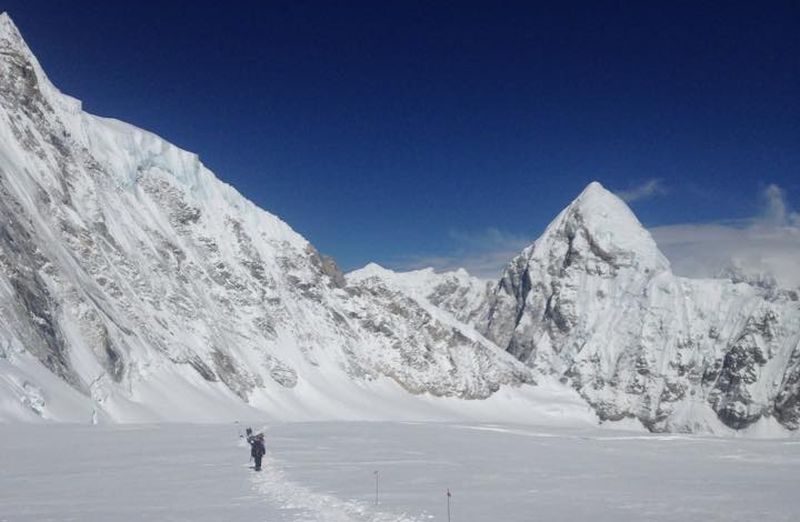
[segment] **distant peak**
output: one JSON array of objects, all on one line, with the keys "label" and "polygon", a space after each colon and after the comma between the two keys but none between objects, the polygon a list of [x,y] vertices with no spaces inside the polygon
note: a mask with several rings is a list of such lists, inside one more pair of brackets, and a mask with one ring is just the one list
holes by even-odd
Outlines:
[{"label": "distant peak", "polygon": [[362,270],[372,272],[377,272],[379,273],[388,271],[389,270],[379,264],[374,262],[370,262],[361,269]]},{"label": "distant peak", "polygon": [[354,270],[346,274],[346,278],[353,281],[367,279],[371,277],[382,277],[393,272],[376,263],[371,262],[361,268]]},{"label": "distant peak", "polygon": [[465,268],[461,267],[459,267],[454,273],[458,276],[460,277],[467,278],[471,277],[471,275]]}]

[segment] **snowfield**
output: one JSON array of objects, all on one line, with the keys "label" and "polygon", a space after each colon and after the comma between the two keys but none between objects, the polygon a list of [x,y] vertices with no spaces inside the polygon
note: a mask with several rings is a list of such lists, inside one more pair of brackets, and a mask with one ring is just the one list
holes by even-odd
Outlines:
[{"label": "snowfield", "polygon": [[[249,470],[247,445],[239,438],[239,425],[136,425],[120,426],[54,425],[0,425],[0,521],[250,521],[447,521],[446,490],[452,490],[452,521],[525,521],[590,520],[594,521],[797,520],[800,506],[795,484],[800,472],[800,442],[796,438],[769,440],[645,434],[596,428],[564,428],[487,424],[365,422],[283,423],[266,427],[268,449],[265,471],[259,474]],[[375,470],[378,474],[378,502],[375,506]]]}]

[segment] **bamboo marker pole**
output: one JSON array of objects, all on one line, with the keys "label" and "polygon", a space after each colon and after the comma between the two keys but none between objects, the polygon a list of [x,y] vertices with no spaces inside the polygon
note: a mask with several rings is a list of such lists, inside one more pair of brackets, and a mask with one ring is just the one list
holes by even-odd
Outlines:
[{"label": "bamboo marker pole", "polygon": [[452,495],[448,487],[446,495],[447,497],[447,516],[448,522],[452,521],[451,520],[451,499]]},{"label": "bamboo marker pole", "polygon": [[375,470],[374,472],[375,478],[375,505],[377,506],[379,502],[379,471]]}]

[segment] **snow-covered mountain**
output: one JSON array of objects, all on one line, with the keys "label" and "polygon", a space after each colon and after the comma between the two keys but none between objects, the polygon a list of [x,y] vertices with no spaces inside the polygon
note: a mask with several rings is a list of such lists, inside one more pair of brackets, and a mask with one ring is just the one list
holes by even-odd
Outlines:
[{"label": "snow-covered mountain", "polygon": [[[430,300],[435,296],[453,314],[471,321],[477,330],[533,369],[535,375],[553,375],[579,392],[593,407],[600,418],[614,420],[633,416],[653,431],[718,431],[722,425],[738,430],[766,417],[790,429],[797,429],[800,418],[797,387],[800,380],[800,304],[796,293],[737,279],[692,280],[675,276],[651,237],[623,201],[597,183],[592,183],[549,225],[541,237],[508,264],[502,276],[483,302],[467,279],[439,274],[439,280],[453,279],[453,295],[470,295],[461,312],[452,309],[453,300],[441,299],[442,286],[434,281],[425,296]],[[385,278],[391,282],[412,276],[401,274]]]},{"label": "snow-covered mountain", "polygon": [[276,419],[437,417],[442,409],[484,420],[500,413],[517,422],[554,415],[562,421],[635,418],[652,430],[718,430],[747,428],[760,420],[794,430],[800,425],[800,307],[796,293],[742,279],[691,280],[675,276],[649,233],[621,200],[594,182],[551,223],[540,238],[511,261],[497,282],[480,281],[462,270],[439,275],[430,269],[399,274],[373,264],[346,275],[278,217],[259,209],[203,166],[198,157],[136,127],[83,112],[80,102],[56,90],[7,15],[0,15],[0,419],[107,420],[222,420],[266,415]]},{"label": "snow-covered mountain", "polygon": [[357,286],[381,285],[410,297],[430,311],[439,310],[447,312],[447,317],[451,317],[461,324],[470,325],[476,323],[483,313],[494,286],[493,282],[487,281],[471,276],[463,269],[438,274],[431,268],[407,272],[395,272],[382,267],[373,262],[361,269],[350,272],[346,277],[349,284]]},{"label": "snow-covered mountain", "polygon": [[578,390],[592,404],[602,418],[614,419],[634,415],[652,429],[694,429],[709,420],[704,411],[709,407],[723,423],[738,430],[765,416],[774,416],[782,425],[798,427],[797,385],[800,356],[800,308],[795,295],[764,296],[759,287],[722,280],[688,280],[672,275],[668,262],[645,229],[621,200],[594,182],[547,229],[542,237],[509,264],[497,287],[481,324],[490,338],[539,372],[555,373]]},{"label": "snow-covered mountain", "polygon": [[8,15],[0,16],[0,298],[0,418],[89,419],[92,413],[115,420],[185,419],[208,420],[266,413],[279,418],[348,417],[388,407],[369,394],[421,394],[468,399],[486,398],[503,385],[532,383],[531,370],[465,325],[446,319],[398,292],[365,284],[348,285],[338,267],[280,219],[258,208],[205,168],[198,158],[137,127],[83,113],[80,102],[59,92],[50,82]]}]

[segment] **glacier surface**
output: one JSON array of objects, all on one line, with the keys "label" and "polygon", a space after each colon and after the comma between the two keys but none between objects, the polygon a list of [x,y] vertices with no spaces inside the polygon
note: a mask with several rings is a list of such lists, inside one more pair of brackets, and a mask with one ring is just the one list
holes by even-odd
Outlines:
[{"label": "glacier surface", "polygon": [[[198,425],[169,424],[96,426],[65,424],[41,428],[27,424],[0,425],[4,451],[0,452],[0,520],[27,522],[50,520],[87,522],[165,520],[199,522],[220,520],[417,522],[447,520],[446,491],[451,490],[451,519],[455,522],[502,520],[510,522],[577,520],[609,521],[630,520],[660,521],[717,520],[748,522],[758,520],[795,521],[800,502],[795,492],[800,463],[800,446],[793,440],[762,440],[673,435],[634,434],[606,429],[504,424],[445,423],[319,422],[266,425],[267,454],[262,474],[248,470],[248,447],[237,435],[242,426],[232,424]],[[375,501],[375,470],[378,474],[378,505]]]}]

